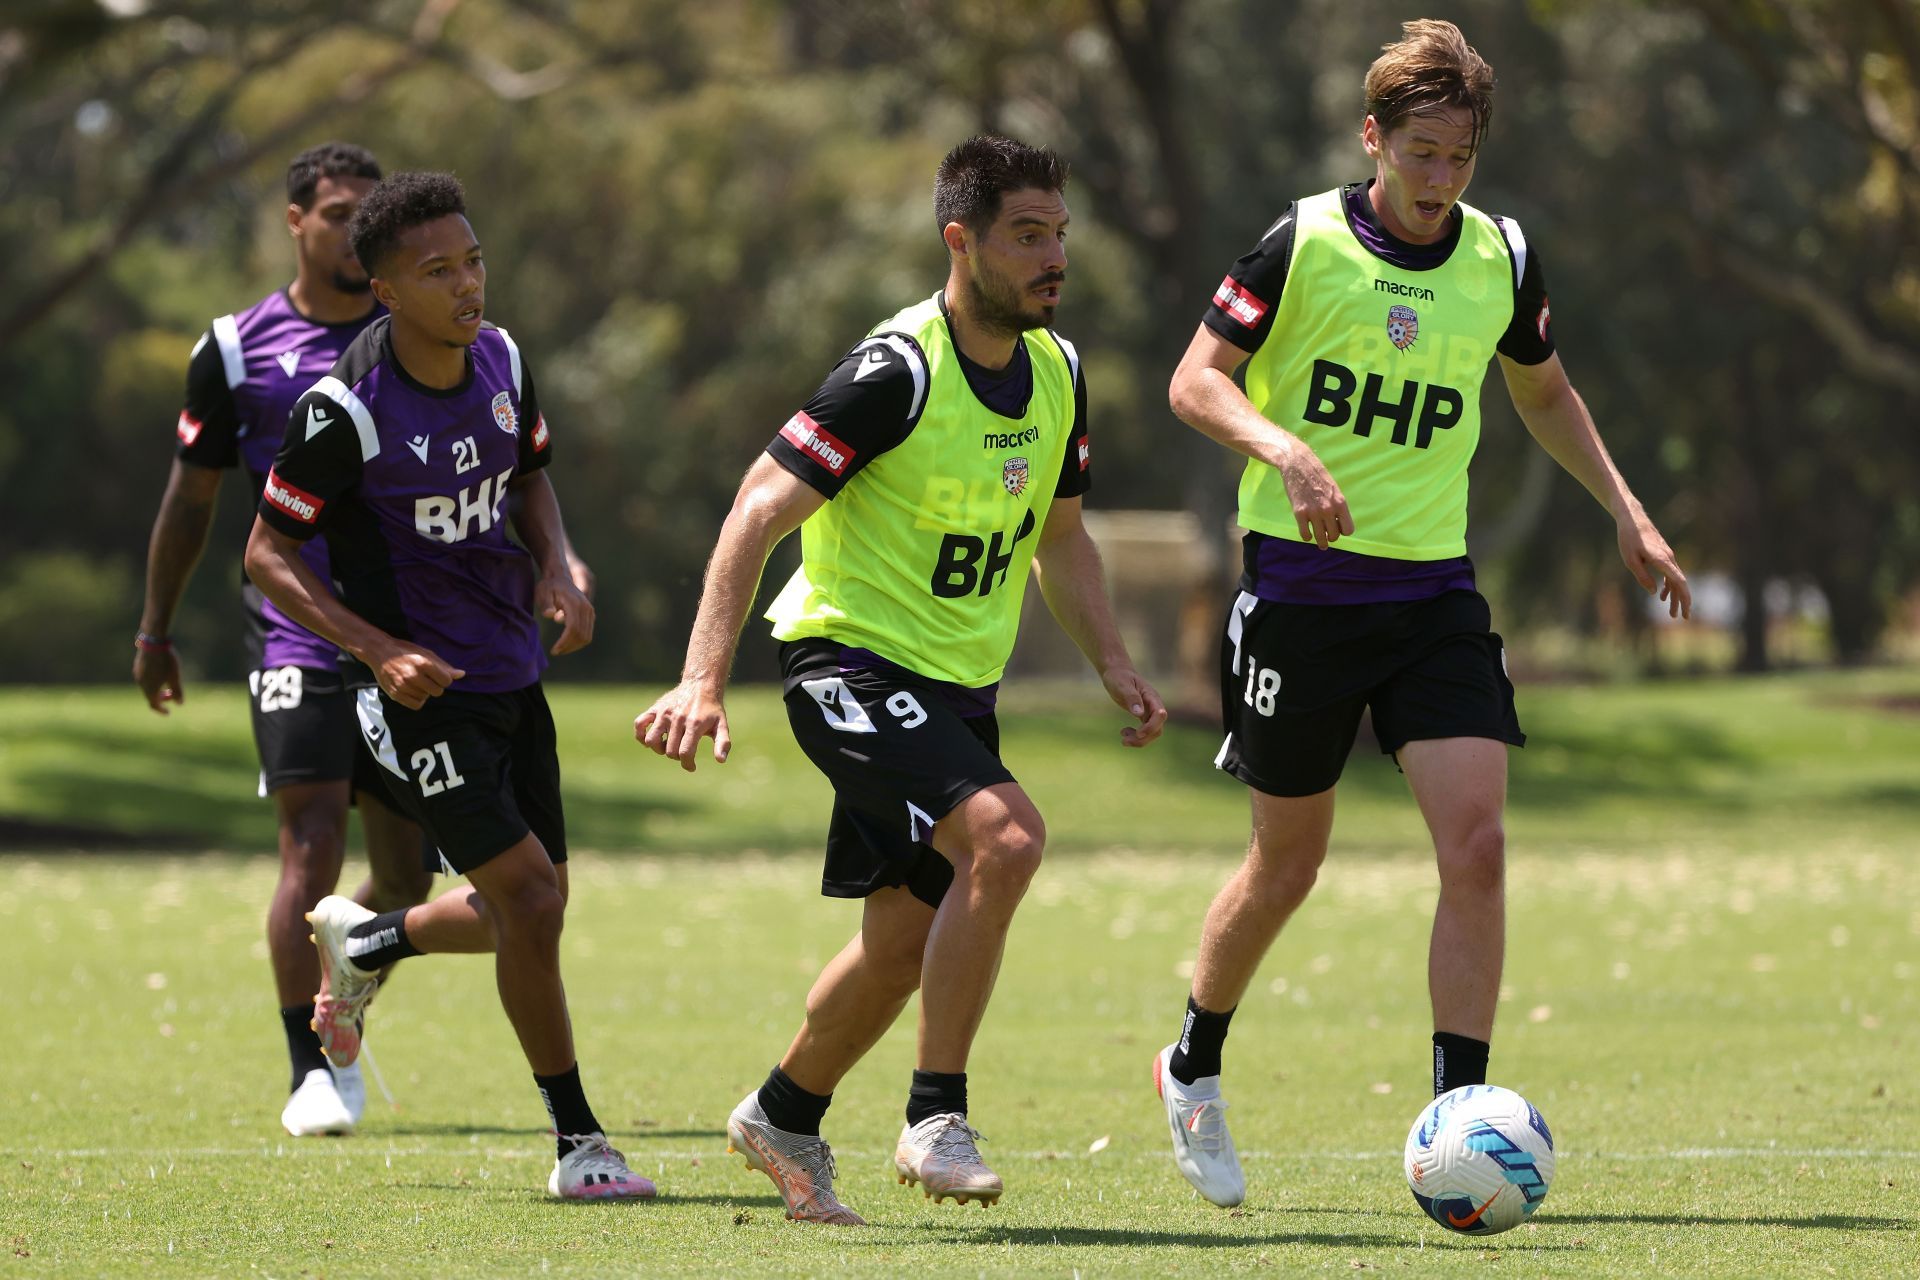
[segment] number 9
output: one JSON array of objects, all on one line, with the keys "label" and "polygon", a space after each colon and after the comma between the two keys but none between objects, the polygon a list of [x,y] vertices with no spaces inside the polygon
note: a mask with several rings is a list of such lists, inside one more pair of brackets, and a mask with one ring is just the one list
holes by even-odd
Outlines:
[{"label": "number 9", "polygon": [[911,692],[901,691],[888,698],[885,704],[886,708],[900,720],[903,728],[911,729],[925,723],[929,717],[923,706]]}]

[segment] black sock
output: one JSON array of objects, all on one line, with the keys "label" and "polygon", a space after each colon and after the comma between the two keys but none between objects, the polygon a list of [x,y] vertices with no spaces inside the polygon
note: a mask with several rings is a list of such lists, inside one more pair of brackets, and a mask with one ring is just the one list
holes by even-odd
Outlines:
[{"label": "black sock", "polygon": [[818,1137],[821,1122],[831,1102],[831,1095],[817,1095],[802,1089],[776,1064],[758,1091],[758,1100],[769,1122],[778,1130]]},{"label": "black sock", "polygon": [[355,966],[369,973],[375,972],[403,959],[424,954],[407,939],[404,922],[407,908],[377,915],[349,930],[344,950]]},{"label": "black sock", "polygon": [[1432,1036],[1434,1097],[1459,1087],[1486,1083],[1490,1045],[1486,1042],[1437,1030]]},{"label": "black sock", "polygon": [[545,1104],[557,1136],[557,1151],[560,1156],[568,1155],[573,1147],[565,1138],[604,1131],[586,1101],[577,1063],[565,1072],[551,1076],[534,1075],[534,1080]]},{"label": "black sock", "polygon": [[1190,994],[1181,1035],[1169,1059],[1169,1073],[1183,1085],[1191,1085],[1199,1078],[1219,1075],[1221,1071],[1221,1054],[1234,1009],[1218,1013],[1201,1008]]},{"label": "black sock", "polygon": [[292,1083],[290,1092],[299,1088],[309,1072],[318,1069],[327,1069],[329,1065],[321,1046],[318,1036],[310,1026],[315,1011],[310,1003],[284,1009],[280,1011],[292,1067]]},{"label": "black sock", "polygon": [[914,1069],[906,1111],[908,1125],[916,1125],[936,1115],[947,1113],[958,1113],[964,1116],[968,1111],[966,1073],[942,1073]]}]

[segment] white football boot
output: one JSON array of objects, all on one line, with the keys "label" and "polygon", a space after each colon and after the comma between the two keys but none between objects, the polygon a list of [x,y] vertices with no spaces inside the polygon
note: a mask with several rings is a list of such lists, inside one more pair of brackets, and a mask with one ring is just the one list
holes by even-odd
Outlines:
[{"label": "white football boot", "polygon": [[350,929],[374,917],[375,913],[345,897],[329,894],[304,916],[312,927],[311,939],[317,947],[323,972],[324,990],[316,996],[312,1025],[330,1062],[337,1067],[350,1067],[358,1057],[364,1030],[365,1010],[379,987],[378,975],[359,968],[346,953],[345,946]]},{"label": "white football boot", "polygon": [[563,1140],[573,1145],[572,1150],[558,1160],[550,1176],[547,1192],[554,1197],[571,1200],[615,1200],[650,1199],[656,1195],[655,1184],[629,1169],[622,1153],[610,1146],[602,1132],[583,1135],[565,1135]]},{"label": "white football boot", "polygon": [[[286,1101],[280,1120],[286,1131],[294,1137],[351,1134],[358,1119],[358,1111],[351,1108],[338,1087],[333,1072],[328,1069],[317,1068],[308,1072],[301,1084]],[[360,1097],[364,1102],[364,1089]]]},{"label": "white football boot", "polygon": [[975,1144],[982,1136],[968,1124],[965,1115],[950,1112],[936,1115],[917,1124],[904,1127],[897,1144],[894,1165],[900,1184],[923,1184],[924,1194],[937,1203],[950,1196],[963,1205],[974,1199],[986,1207],[998,1201],[1005,1189],[1001,1178],[985,1165]]},{"label": "white football boot", "polygon": [[727,1127],[729,1153],[743,1155],[748,1168],[767,1174],[781,1194],[789,1220],[844,1225],[865,1225],[865,1220],[838,1200],[832,1187],[837,1171],[830,1148],[821,1137],[787,1132],[772,1126],[759,1102],[756,1090],[745,1098],[730,1115]]},{"label": "white football boot", "polygon": [[1219,1095],[1219,1076],[1198,1078],[1192,1085],[1185,1085],[1171,1075],[1167,1065],[1176,1046],[1170,1045],[1157,1054],[1152,1065],[1156,1090],[1162,1099],[1171,1135],[1175,1160],[1180,1172],[1208,1200],[1219,1207],[1235,1207],[1245,1200],[1245,1179],[1223,1115],[1228,1105]]}]

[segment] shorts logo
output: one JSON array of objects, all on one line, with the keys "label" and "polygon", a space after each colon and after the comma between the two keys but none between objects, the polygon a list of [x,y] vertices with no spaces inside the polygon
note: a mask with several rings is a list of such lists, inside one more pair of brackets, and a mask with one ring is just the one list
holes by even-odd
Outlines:
[{"label": "shorts logo", "polygon": [[876,729],[864,708],[846,687],[844,679],[840,677],[822,677],[802,682],[802,687],[819,705],[828,724],[836,730],[853,733],[877,733]]},{"label": "shorts logo", "polygon": [[1550,312],[1547,298],[1543,297],[1542,304],[1536,318],[1536,325],[1539,337],[1543,343],[1547,340],[1550,321]]},{"label": "shorts logo", "polygon": [[203,422],[182,410],[177,422],[176,432],[181,443],[190,447],[194,444],[204,428]]},{"label": "shorts logo", "polygon": [[501,391],[491,401],[491,412],[496,425],[504,432],[511,435],[518,435],[518,416],[511,402],[511,396],[507,391]]},{"label": "shorts logo", "polygon": [[305,524],[314,524],[324,504],[322,500],[280,479],[276,472],[270,472],[263,491],[263,496],[271,505]]},{"label": "shorts logo", "polygon": [[549,444],[549,433],[544,420],[544,415],[540,414],[536,420],[536,425],[532,432],[531,441],[533,448],[536,452],[543,451]]},{"label": "shorts logo", "polygon": [[1225,278],[1213,298],[1213,303],[1232,316],[1246,328],[1253,329],[1257,327],[1269,309],[1268,304],[1259,299],[1230,276]]},{"label": "shorts logo", "polygon": [[798,412],[783,425],[779,434],[837,477],[843,475],[855,452],[823,428],[804,411]]},{"label": "shorts logo", "polygon": [[1029,476],[1029,464],[1025,456],[1008,459],[1003,463],[1002,478],[1003,486],[1011,496],[1018,497],[1027,489]]},{"label": "shorts logo", "polygon": [[1388,310],[1387,333],[1394,346],[1400,350],[1406,350],[1415,344],[1419,331],[1417,314],[1413,308],[1403,305],[1394,305]]}]

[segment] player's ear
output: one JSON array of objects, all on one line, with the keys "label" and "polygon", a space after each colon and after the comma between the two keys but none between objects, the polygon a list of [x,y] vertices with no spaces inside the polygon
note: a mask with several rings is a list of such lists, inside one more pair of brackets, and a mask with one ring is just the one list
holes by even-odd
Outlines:
[{"label": "player's ear", "polygon": [[298,238],[301,232],[305,211],[298,204],[290,202],[287,207],[286,218],[288,229],[291,236]]},{"label": "player's ear", "polygon": [[1361,135],[1364,150],[1370,157],[1378,158],[1382,139],[1381,129],[1376,118],[1370,112],[1364,119]]},{"label": "player's ear", "polygon": [[388,282],[376,275],[370,275],[369,282],[370,289],[376,300],[390,312],[397,310],[397,299],[394,291]]},{"label": "player's ear", "polygon": [[962,224],[956,221],[948,223],[943,229],[943,239],[951,253],[963,257],[969,256],[970,250],[966,230]]}]

